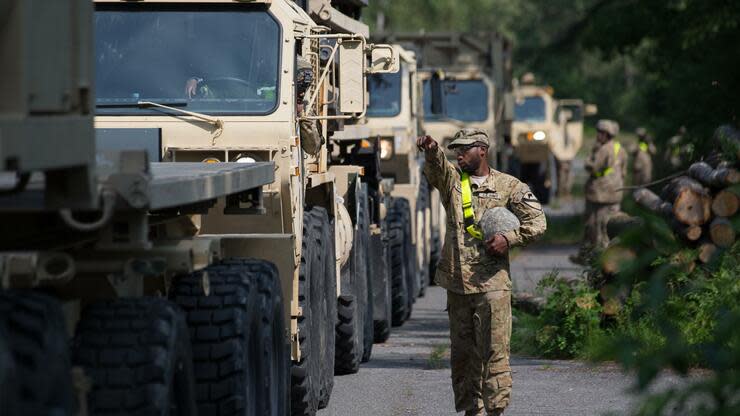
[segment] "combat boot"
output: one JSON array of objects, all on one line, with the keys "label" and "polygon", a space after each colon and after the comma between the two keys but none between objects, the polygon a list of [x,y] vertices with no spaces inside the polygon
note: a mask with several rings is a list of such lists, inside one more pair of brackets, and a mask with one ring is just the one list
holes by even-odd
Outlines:
[{"label": "combat boot", "polygon": [[497,408],[492,411],[488,412],[487,416],[503,416],[504,412],[504,409],[502,408]]},{"label": "combat boot", "polygon": [[486,416],[486,412],[484,408],[478,408],[480,409],[469,410],[465,411],[465,416]]}]

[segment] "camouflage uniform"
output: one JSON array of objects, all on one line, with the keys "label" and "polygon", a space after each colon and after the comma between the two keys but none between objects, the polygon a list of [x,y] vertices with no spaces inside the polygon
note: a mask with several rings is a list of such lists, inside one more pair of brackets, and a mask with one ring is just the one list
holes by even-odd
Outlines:
[{"label": "camouflage uniform", "polygon": [[[509,403],[511,388],[511,370],[509,364],[509,348],[511,329],[511,287],[508,257],[493,256],[487,252],[483,242],[474,238],[465,230],[462,203],[461,174],[446,158],[443,151],[438,147],[426,152],[424,172],[430,184],[439,190],[447,216],[447,231],[435,278],[436,283],[447,290],[451,345],[452,379],[456,411],[474,411],[484,407],[490,412],[502,411]],[[511,247],[524,244],[544,233],[547,224],[541,206],[526,184],[509,175],[491,169],[487,179],[479,186],[474,188],[472,201],[477,222],[487,208],[506,207],[518,217],[521,224],[518,229],[503,234]],[[469,133],[481,132],[474,129],[464,129]]]},{"label": "camouflage uniform", "polygon": [[644,128],[638,128],[636,132],[639,140],[638,146],[634,149],[632,171],[632,184],[638,186],[646,184],[652,181],[652,174],[653,166],[652,157],[656,152],[656,148],[648,136]]},{"label": "camouflage uniform", "polygon": [[[609,241],[606,231],[606,223],[612,215],[619,211],[623,193],[621,189],[624,185],[627,163],[627,155],[625,150],[611,137],[607,142],[601,145],[597,144],[585,164],[585,168],[590,174],[586,184],[585,196],[586,200],[586,214],[585,235],[581,250],[581,256],[585,255],[594,249],[603,249],[608,245]],[[618,125],[614,122],[602,120],[597,124],[597,129],[608,129],[609,134],[613,137],[618,133]],[[614,123],[607,124],[602,122]]]}]

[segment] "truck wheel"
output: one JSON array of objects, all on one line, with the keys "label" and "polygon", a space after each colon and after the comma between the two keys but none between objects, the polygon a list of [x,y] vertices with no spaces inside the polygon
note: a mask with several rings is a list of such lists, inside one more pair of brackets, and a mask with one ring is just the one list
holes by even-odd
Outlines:
[{"label": "truck wheel", "polygon": [[370,267],[370,274],[373,279],[373,341],[376,343],[383,343],[390,337],[392,321],[392,277],[390,273],[390,267],[391,259],[389,223],[387,217],[381,225],[381,235],[372,235],[371,239],[370,250],[372,254],[372,261],[368,263]]},{"label": "truck wheel", "polygon": [[338,300],[338,318],[336,326],[336,343],[335,374],[339,375],[357,373],[364,355],[365,339],[365,322],[370,319],[367,314],[368,296],[367,251],[367,231],[361,199],[362,193],[358,196],[358,209],[357,230],[348,262],[342,270],[342,295]]},{"label": "truck wheel", "polygon": [[[200,414],[225,415],[239,414],[282,415],[287,413],[288,389],[288,368],[289,358],[284,330],[283,308],[277,270],[273,264],[262,260],[233,258],[209,267],[202,271],[177,279],[171,295],[174,301],[186,311],[188,325],[192,334],[196,381],[199,394],[197,399]],[[209,293],[204,293],[203,286],[204,273],[208,275]],[[222,368],[229,368],[229,372],[223,372]]]},{"label": "truck wheel", "polygon": [[360,268],[360,275],[365,278],[366,283],[365,310],[365,316],[363,322],[363,353],[361,361],[368,362],[372,354],[374,335],[374,327],[373,316],[374,312],[373,303],[373,288],[369,265],[370,260],[369,217],[368,188],[368,184],[362,184],[359,200],[359,208],[358,229],[361,237],[356,240],[359,243],[357,251],[360,260],[364,262],[364,269]]},{"label": "truck wheel", "polygon": [[8,414],[27,415],[77,415],[77,405],[72,385],[68,341],[63,312],[59,304],[55,299],[35,292],[10,290],[0,292],[0,329],[6,348],[5,353],[0,352],[1,367],[0,381],[2,388],[0,395],[9,395],[10,402],[0,401],[0,410],[10,409]]},{"label": "truck wheel", "polygon": [[19,397],[17,389],[16,381],[15,363],[7,342],[8,335],[7,331],[0,327],[0,414],[13,416],[22,414],[17,408]]},{"label": "truck wheel", "polygon": [[319,369],[318,388],[318,403],[319,409],[326,407],[334,387],[335,329],[337,318],[337,302],[336,257],[334,253],[334,233],[325,208],[319,207],[313,207],[306,212],[303,226],[304,236],[303,242],[315,247],[314,253],[315,257],[311,264],[310,279],[311,303],[310,305],[313,323],[314,333],[317,337],[311,346],[317,355],[311,358],[317,360]]},{"label": "truck wheel", "polygon": [[407,299],[408,305],[403,322],[410,318],[413,309],[413,305],[416,301],[419,291],[419,277],[417,270],[416,249],[413,244],[412,227],[411,221],[413,221],[408,200],[404,198],[397,198],[393,200],[394,209],[402,215],[403,231],[403,236],[404,240],[402,253],[405,262],[408,294]]},{"label": "truck wheel", "polygon": [[437,266],[439,262],[440,258],[441,246],[440,235],[439,231],[432,228],[430,246],[429,276],[429,285],[431,286],[436,285],[435,277],[436,273]]},{"label": "truck wheel", "polygon": [[75,336],[73,354],[75,364],[82,366],[92,382],[92,388],[88,394],[88,407],[91,414],[197,415],[191,346],[183,313],[171,303],[161,298],[131,298],[118,300],[97,302],[89,306],[83,313]]},{"label": "truck wheel", "polygon": [[410,305],[409,296],[410,291],[408,287],[410,282],[407,276],[408,269],[407,264],[407,260],[404,256],[405,250],[405,226],[403,214],[397,210],[395,204],[387,215],[387,221],[389,234],[390,268],[392,287],[392,326],[399,326],[403,324],[408,314],[408,309]]},{"label": "truck wheel", "polygon": [[521,169],[522,175],[521,180],[527,184],[540,202],[544,205],[549,203],[550,195],[550,188],[546,187],[547,175],[546,164],[542,163],[521,163]]},{"label": "truck wheel", "polygon": [[315,415],[318,410],[322,384],[321,352],[326,344],[321,331],[321,306],[322,298],[327,296],[323,291],[324,277],[321,273],[323,268],[323,258],[321,243],[323,236],[322,226],[318,218],[321,214],[316,209],[305,209],[303,223],[301,261],[299,271],[298,294],[298,301],[302,311],[302,315],[298,317],[298,334],[302,360],[292,363],[291,374],[291,415],[302,416]]},{"label": "truck wheel", "polygon": [[420,230],[416,233],[421,236],[418,243],[423,248],[422,251],[423,258],[421,260],[421,265],[418,271],[420,279],[419,297],[424,297],[426,289],[429,284],[429,251],[428,249],[430,242],[425,239],[427,223],[426,211],[429,206],[429,195],[428,184],[425,176],[423,174],[419,188],[419,199],[417,205],[417,218],[420,216],[419,226]]}]

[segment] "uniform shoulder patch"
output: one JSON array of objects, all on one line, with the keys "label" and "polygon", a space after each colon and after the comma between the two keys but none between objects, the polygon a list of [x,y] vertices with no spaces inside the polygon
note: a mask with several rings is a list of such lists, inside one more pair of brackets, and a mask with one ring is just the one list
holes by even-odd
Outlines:
[{"label": "uniform shoulder patch", "polygon": [[538,210],[541,211],[542,207],[540,203],[536,197],[532,192],[528,190],[529,191],[525,192],[521,200],[522,203],[532,209]]}]

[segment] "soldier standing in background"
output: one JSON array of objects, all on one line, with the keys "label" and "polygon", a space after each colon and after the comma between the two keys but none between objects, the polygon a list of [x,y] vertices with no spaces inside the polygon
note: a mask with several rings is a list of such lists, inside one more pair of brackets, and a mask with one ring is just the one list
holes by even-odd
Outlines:
[{"label": "soldier standing in background", "polygon": [[[510,400],[512,382],[509,356],[511,329],[511,288],[508,252],[511,247],[528,243],[544,233],[546,226],[545,216],[540,204],[527,185],[513,177],[489,168],[487,160],[489,138],[485,131],[478,129],[463,129],[457,133],[448,148],[457,152],[458,170],[449,162],[435,140],[429,136],[419,137],[416,145],[425,152],[424,172],[430,184],[439,190],[447,216],[447,232],[435,279],[439,285],[447,290],[450,327],[452,379],[456,411],[465,411],[466,415],[502,415]],[[478,224],[485,210],[504,206],[518,218],[520,225],[518,229],[495,235],[486,241]]]},{"label": "soldier standing in background", "polygon": [[640,127],[636,129],[636,134],[638,138],[638,144],[634,151],[633,157],[632,176],[633,185],[638,186],[644,185],[651,182],[652,180],[653,163],[652,158],[656,153],[656,149],[651,137],[649,137],[645,128]]},{"label": "soldier standing in background", "polygon": [[590,175],[587,181],[585,190],[586,206],[585,210],[586,220],[584,236],[579,254],[569,258],[575,263],[585,264],[593,250],[599,250],[605,248],[609,242],[606,230],[607,221],[615,213],[619,211],[623,193],[621,189],[623,187],[627,165],[627,154],[615,137],[619,131],[619,126],[615,121],[607,120],[599,120],[596,125],[597,139],[591,154],[585,163],[585,169]]}]

